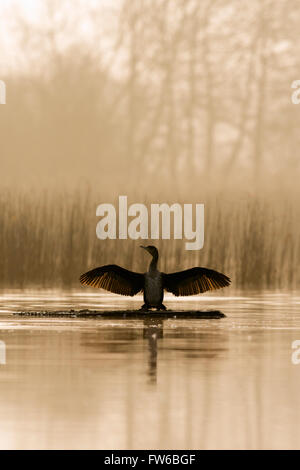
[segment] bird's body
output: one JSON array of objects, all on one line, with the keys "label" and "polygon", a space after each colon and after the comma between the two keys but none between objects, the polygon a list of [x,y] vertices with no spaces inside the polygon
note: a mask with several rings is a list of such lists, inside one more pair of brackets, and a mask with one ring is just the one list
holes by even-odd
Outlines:
[{"label": "bird's body", "polygon": [[130,271],[116,265],[109,265],[96,268],[80,276],[80,281],[82,284],[105,289],[118,294],[134,296],[139,292],[143,291],[144,301],[143,310],[148,310],[152,308],[159,310],[167,308],[163,305],[164,289],[172,293],[176,296],[185,295],[193,295],[204,292],[208,290],[216,289],[230,285],[230,280],[227,276],[212,269],[197,267],[182,271],[169,274],[161,272],[157,269],[158,257],[158,250],[153,246],[143,247],[143,248],[153,256],[148,271],[143,274]]},{"label": "bird's body", "polygon": [[144,298],[145,306],[150,307],[157,308],[162,306],[163,298],[164,297],[163,278],[162,273],[157,270],[149,271],[144,274]]}]

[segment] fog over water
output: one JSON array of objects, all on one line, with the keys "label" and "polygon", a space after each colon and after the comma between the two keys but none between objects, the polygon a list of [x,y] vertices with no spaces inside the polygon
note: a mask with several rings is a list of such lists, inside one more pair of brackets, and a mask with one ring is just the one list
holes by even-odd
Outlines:
[{"label": "fog over water", "polygon": [[[8,314],[20,310],[76,308],[100,309],[139,307],[142,300],[125,302],[116,296],[87,295],[77,291],[27,293],[14,291],[0,294],[0,340],[6,344],[6,364],[0,364],[0,411],[1,415],[0,438],[1,448],[37,448],[136,449],[140,448],[159,449],[298,448],[300,444],[298,429],[300,404],[299,385],[300,366],[292,363],[292,342],[300,338],[299,295],[273,292],[210,296],[196,300],[180,302],[181,309],[219,309],[228,316],[219,320],[132,320],[16,317]],[[178,303],[171,296],[165,301],[168,308],[178,308]]]}]

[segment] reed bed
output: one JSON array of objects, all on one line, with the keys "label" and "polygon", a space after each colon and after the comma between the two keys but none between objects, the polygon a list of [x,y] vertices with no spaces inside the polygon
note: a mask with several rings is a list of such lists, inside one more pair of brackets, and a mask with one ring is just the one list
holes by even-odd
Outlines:
[{"label": "reed bed", "polygon": [[[146,241],[138,240],[99,240],[96,236],[96,206],[103,202],[110,202],[106,196],[87,189],[79,191],[8,191],[0,193],[0,288],[58,287],[65,288],[75,288],[80,286],[78,279],[81,273],[99,265],[115,263],[134,270],[144,271],[149,261],[148,255],[140,250],[139,245]],[[160,268],[165,271],[174,271],[198,265],[210,267],[224,272],[231,277],[233,288],[260,289],[295,289],[299,287],[300,279],[299,257],[300,253],[299,220],[299,209],[295,198],[272,195],[265,197],[257,195],[245,198],[237,194],[219,194],[206,195],[205,201],[199,197],[194,202],[205,202],[205,237],[204,248],[199,251],[185,251],[185,240],[162,240],[148,241],[161,249]],[[143,202],[150,207],[151,201],[131,198],[132,202]]]}]

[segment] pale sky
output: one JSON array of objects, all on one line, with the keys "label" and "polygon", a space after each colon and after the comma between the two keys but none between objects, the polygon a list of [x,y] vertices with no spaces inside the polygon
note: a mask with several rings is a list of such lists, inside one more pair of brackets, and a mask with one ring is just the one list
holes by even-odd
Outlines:
[{"label": "pale sky", "polygon": [[[27,22],[35,27],[42,27],[45,23],[49,28],[49,24],[45,8],[46,4],[45,0],[0,0],[0,76],[7,68],[15,70],[21,67],[22,60],[18,55],[20,52],[20,43],[22,44],[22,38],[20,42],[20,33],[17,24],[18,18],[22,17],[26,18]],[[93,35],[92,26],[93,16],[84,15],[90,9],[94,9],[98,11],[102,8],[108,11],[117,10],[122,0],[62,0],[58,3],[64,19],[69,19],[70,4],[73,12],[79,12],[80,23],[76,29],[76,36],[81,38],[85,41],[93,40],[92,33]],[[103,19],[102,32],[104,37],[107,36],[107,45],[109,45],[113,35],[113,31],[114,27],[112,19],[112,15],[108,17],[101,14],[101,19]],[[66,23],[63,33],[65,37],[60,41],[60,45],[67,44],[68,39],[71,43],[74,39],[73,29],[68,31]]]}]

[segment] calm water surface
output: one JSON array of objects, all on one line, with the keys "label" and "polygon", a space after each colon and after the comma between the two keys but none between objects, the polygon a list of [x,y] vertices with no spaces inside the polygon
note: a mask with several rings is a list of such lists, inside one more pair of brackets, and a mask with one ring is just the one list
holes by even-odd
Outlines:
[{"label": "calm water surface", "polygon": [[123,300],[117,296],[77,292],[37,291],[0,292],[0,449],[205,449],[300,448],[300,366],[292,363],[292,342],[300,338],[300,296],[288,293],[283,294],[271,293],[207,296],[174,302],[174,296],[166,300],[168,308],[195,309],[221,309],[228,318],[217,320],[128,320],[16,317],[11,313],[22,310],[43,310],[93,308],[140,308],[141,300]]}]

